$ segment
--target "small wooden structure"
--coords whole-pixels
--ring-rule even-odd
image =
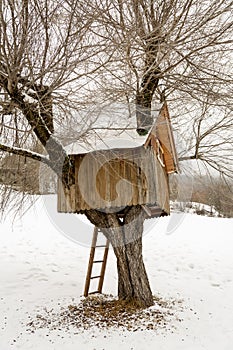
[[[125,135],[128,132],[123,130],[120,138],[116,134],[115,139],[122,140],[122,144],[115,148],[109,148],[104,139],[93,152],[89,150],[83,144],[77,153],[70,155],[75,165],[75,183],[71,186],[69,190],[64,190],[60,182],[58,185],[58,212],[82,213],[86,210],[92,209],[96,209],[104,211],[121,211],[124,207],[140,204],[154,209],[150,212],[157,211],[166,215],[170,213],[169,198],[169,190],[168,175],[178,171],[178,163],[174,140],[167,105],[164,103],[156,119],[155,123],[147,136],[140,136],[132,137],[132,133],[128,133],[128,140],[131,136],[133,146],[129,147]]]
[[[111,135],[111,142],[106,138],[99,139],[99,143],[91,137],[87,143],[79,144],[77,150],[68,152],[75,165],[75,183],[68,189],[64,189],[60,181],[58,185],[58,212],[81,213],[87,210],[93,209],[121,214],[125,206],[142,205],[148,218],[156,217],[170,214],[169,195],[169,186],[168,175],[178,171],[178,163],[174,140],[167,106],[165,102],[158,114],[154,124],[147,136],[139,136],[134,130],[134,133],[123,130],[114,136]],[[103,259],[95,259],[96,248],[98,248],[97,239],[99,230],[95,226],[93,236],[84,291],[84,296],[94,293],[101,293],[103,284],[109,246],[109,242],[105,241]],[[98,280],[97,290],[91,293],[89,292],[90,284],[93,279]],[[92,275],[93,264],[100,264],[100,272],[96,275]]]

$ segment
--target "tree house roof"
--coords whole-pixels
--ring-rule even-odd
[[[155,152],[158,152],[158,143],[155,141],[158,140],[162,151],[167,173],[178,172],[178,159],[176,151],[172,129],[167,105],[165,101],[161,109],[154,112],[154,123],[147,135],[139,135],[136,130],[136,128],[102,128],[88,131],[83,139],[66,146],[65,148],[68,154],[72,155],[85,154],[95,151],[115,149],[124,149],[133,148],[144,145],[146,148],[149,144],[154,148]]]
[[[136,147],[141,146],[147,141],[148,135],[143,136],[139,136],[135,129],[131,129],[118,130],[109,128],[108,130],[104,129],[90,130],[86,135],[82,141],[75,142],[65,147],[68,154],[84,154],[99,150],[105,150],[115,148],[132,148]]]

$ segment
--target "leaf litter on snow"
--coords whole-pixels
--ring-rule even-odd
[[[120,301],[116,298],[110,295],[95,294],[81,300],[77,303],[71,304],[54,309],[43,308],[35,317],[31,317],[31,321],[27,325],[27,332],[32,333],[39,329],[46,329],[49,331],[61,331],[77,333],[96,328],[99,330],[111,330],[116,329],[124,331],[141,331],[148,330],[155,331],[163,329],[167,330],[175,328],[175,324],[182,321],[180,314],[183,310],[182,301],[173,299],[166,300],[159,297],[154,297],[154,305],[146,309],[139,308],[138,305],[124,301]]]

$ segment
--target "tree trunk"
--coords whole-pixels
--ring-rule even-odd
[[[140,206],[134,206],[125,210],[124,215],[121,220],[117,213],[109,214],[93,210],[87,211],[86,214],[89,219],[95,226],[99,227],[106,237],[111,242],[117,260],[118,282],[118,298],[126,301],[133,302],[137,305],[145,308],[153,305],[153,298],[145,268],[142,255],[142,237],[143,231],[144,213]]]
[[[153,117],[151,113],[151,108],[153,96],[158,85],[160,76],[161,76],[161,71],[157,63],[157,59],[159,44],[158,38],[160,33],[153,32],[144,38],[145,42],[145,55],[144,70],[141,83],[139,88],[136,94],[136,111],[137,127],[137,131],[139,135],[146,135],[152,127],[154,123]]]

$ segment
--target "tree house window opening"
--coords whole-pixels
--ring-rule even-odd
[[[156,152],[157,158],[161,165],[161,166],[165,168],[164,153],[162,146],[159,140],[157,138],[156,140],[156,145],[157,143]]]

